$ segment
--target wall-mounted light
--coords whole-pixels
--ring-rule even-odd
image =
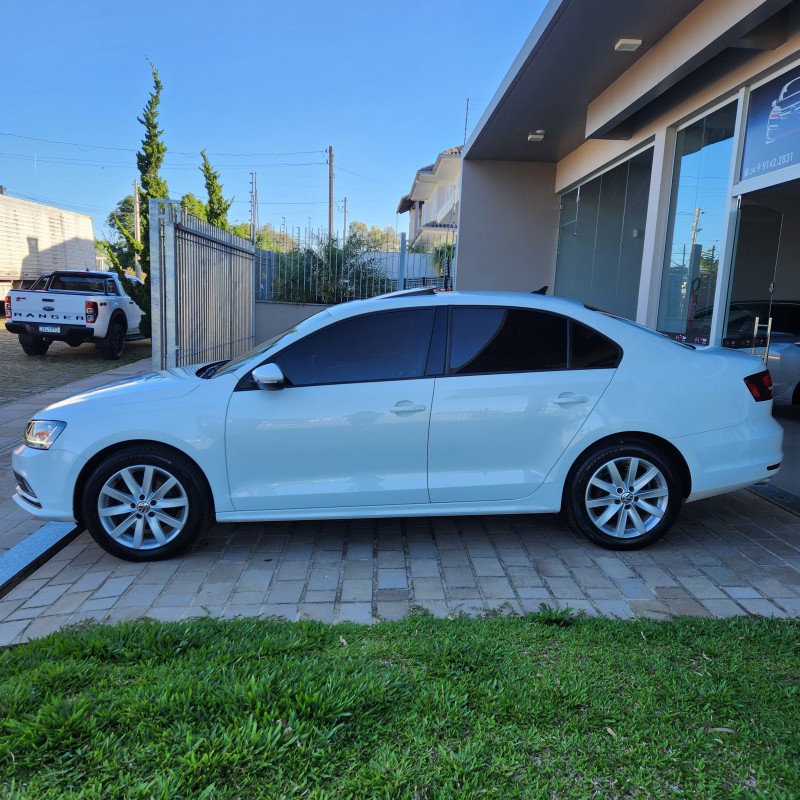
[[[540,129],[528,134],[527,138],[528,142],[540,142],[544,139],[545,131],[546,130]]]
[[[614,48],[616,52],[635,52],[642,44],[642,39],[622,38],[616,42]]]

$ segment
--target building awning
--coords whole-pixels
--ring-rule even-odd
[[[693,78],[703,71],[732,67],[758,55],[759,50],[775,48],[785,41],[787,20],[784,10],[793,0],[742,0],[734,4],[727,0],[673,0],[655,3],[638,0],[616,0],[612,3],[593,0],[550,0],[464,148],[464,159],[557,162],[590,138],[628,139],[639,116],[670,91],[690,91]],[[624,85],[633,66],[642,71],[649,63],[654,67],[649,72],[659,78],[639,94],[631,93],[607,119],[590,119],[587,111],[613,84]],[[687,57],[673,60],[661,57],[665,51],[677,53],[676,42],[685,48],[689,33],[696,35],[700,46]],[[614,47],[622,39],[642,40],[634,51]]]

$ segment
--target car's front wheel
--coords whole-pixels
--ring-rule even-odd
[[[571,528],[603,547],[615,550],[631,550],[648,546],[660,538],[672,527],[682,505],[681,485],[671,459],[659,449],[645,442],[630,440],[609,443],[584,455],[571,471],[566,488],[564,508],[567,521]]]
[[[134,446],[115,453],[96,466],[84,486],[81,506],[83,521],[95,541],[115,556],[132,561],[159,560],[173,556],[188,547],[205,528],[210,514],[209,491],[201,474],[192,462],[179,453],[164,447]]]

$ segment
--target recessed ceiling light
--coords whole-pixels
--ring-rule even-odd
[[[642,40],[638,39],[622,38],[617,41],[614,47],[615,51],[620,52],[632,52],[637,50],[642,45]]]
[[[539,129],[534,132],[528,134],[528,142],[539,142],[543,140],[545,134],[545,130]]]

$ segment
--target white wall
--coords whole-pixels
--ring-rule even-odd
[[[36,278],[41,274],[57,269],[95,269],[95,250],[92,220],[89,216],[0,194],[0,279],[11,281]]]
[[[460,290],[488,289],[531,292],[546,284],[553,288],[559,216],[559,199],[555,192],[556,165],[546,164],[466,160],[462,166],[462,183],[457,260],[456,288]]]
[[[307,318],[329,307],[325,305],[256,301],[255,306],[255,344],[260,343],[292,327]]]

